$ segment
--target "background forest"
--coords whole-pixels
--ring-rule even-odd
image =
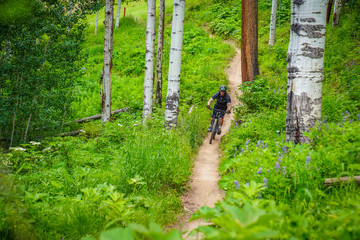
[[[0,113],[0,161],[0,239],[77,239],[94,237],[103,239],[114,234],[113,239],[181,239],[179,232],[169,230],[164,233],[159,229],[173,223],[184,213],[179,196],[185,191],[196,152],[206,134],[210,113],[205,107],[208,99],[219,86],[227,83],[225,70],[236,50],[224,40],[234,41],[239,47],[241,40],[241,0],[188,0],[186,4],[180,94],[180,113],[178,127],[173,131],[165,130],[163,120],[164,108],[154,107],[153,119],[142,126],[141,121],[144,76],[146,3],[142,1],[122,4],[126,7],[126,17],[121,14],[119,29],[114,29],[114,42],[112,84],[112,110],[129,107],[130,111],[117,114],[112,121],[104,124],[94,121],[82,124],[66,122],[102,113],[99,86],[103,64],[104,19],[102,3],[78,0],[75,9],[66,1],[46,1],[41,5],[36,1],[22,1],[16,6],[6,2],[2,3],[0,14]],[[286,90],[287,79],[286,58],[289,40],[291,2],[287,0],[279,1],[275,46],[268,47],[271,6],[271,0],[258,0],[259,61],[260,75],[254,81],[241,85],[241,105],[235,106],[236,120],[222,142],[221,180],[218,185],[227,193],[225,199],[214,208],[203,207],[191,217],[209,219],[214,225],[199,227],[206,239],[306,239],[313,238],[360,239],[360,189],[354,182],[324,187],[324,178],[360,175],[359,113],[360,77],[360,3],[354,0],[344,1],[339,26],[327,25],[323,93],[323,120],[308,135],[312,142],[295,146],[285,142]],[[163,75],[167,76],[171,30],[172,2],[166,1]],[[76,137],[58,135],[79,129],[85,131]],[[96,13],[99,9],[99,25],[95,36]]]

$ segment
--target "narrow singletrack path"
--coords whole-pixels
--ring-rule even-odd
[[[189,219],[194,212],[201,207],[204,206],[214,207],[216,202],[223,199],[224,194],[218,187],[217,183],[220,178],[218,170],[220,156],[219,152],[220,140],[228,131],[234,117],[233,113],[225,115],[221,136],[217,134],[211,145],[209,143],[210,133],[208,134],[199,150],[198,155],[194,163],[193,174],[190,183],[191,189],[182,196],[182,202],[185,210],[189,212],[182,222],[182,226],[178,227],[183,231],[186,231],[185,237],[191,231],[200,225],[205,225],[205,222],[198,220],[189,222]],[[228,91],[231,97],[233,107],[239,103],[237,97],[239,93],[238,87],[241,83],[241,59],[240,50],[236,47],[236,54],[232,60],[228,69],[227,70],[227,75],[229,80]],[[200,239],[200,235],[199,236],[191,237],[191,239]],[[218,91],[214,88],[214,92]],[[209,112],[209,118],[210,116],[210,110]],[[209,119],[209,125],[210,123],[210,117]]]

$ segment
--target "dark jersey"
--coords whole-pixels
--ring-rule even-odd
[[[220,92],[216,92],[218,93],[215,93],[212,97],[213,100],[217,99],[217,100],[214,107],[218,109],[226,110],[227,108],[227,104],[230,103],[231,103],[231,99],[228,93],[226,91],[224,96],[221,96]]]

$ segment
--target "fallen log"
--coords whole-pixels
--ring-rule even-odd
[[[101,114],[92,116],[84,118],[83,118],[68,122],[64,123],[64,125],[68,125],[72,123],[73,122],[81,123],[86,122],[90,120],[96,120],[101,118]],[[121,112],[125,112],[129,110],[129,107],[121,109],[119,109],[115,110],[111,112],[111,115],[113,115],[117,114]]]
[[[71,132],[61,133],[60,134],[61,137],[70,136],[75,136],[81,133],[84,133],[87,132],[81,129],[80,130],[76,130]]]
[[[353,177],[348,177],[332,178],[326,178],[325,181],[325,186],[329,187],[327,186],[339,185],[344,182],[349,182],[353,181],[359,185],[360,185],[360,176],[355,176]]]

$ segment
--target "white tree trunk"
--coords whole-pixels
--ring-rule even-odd
[[[270,29],[269,42],[269,46],[274,46],[275,40],[276,25],[277,11],[277,0],[272,0],[272,9],[271,16]]]
[[[172,27],[171,44],[169,65],[168,82],[167,96],[165,104],[165,119],[166,123],[170,129],[176,127],[177,123],[178,114],[179,108],[179,96],[180,84],[181,64],[182,52],[183,36],[184,22],[185,4],[185,0],[174,0],[173,13]]]
[[[97,34],[98,20],[99,12],[100,11],[97,11],[96,16],[95,30],[95,37]]]
[[[143,113],[143,122],[145,122],[147,118],[151,117],[153,108],[153,94],[154,72],[154,54],[155,50],[154,45],[155,45],[156,11],[156,0],[148,0],[147,5],[147,16],[146,39],[146,44],[145,67],[144,90]]]
[[[104,42],[104,61],[102,77],[103,90],[102,91],[102,122],[109,121],[111,116],[111,81],[112,63],[113,41],[113,31],[114,17],[113,10],[114,0],[106,0],[105,13],[104,27],[105,31]]]
[[[339,25],[340,14],[342,6],[342,1],[340,0],[335,0],[334,5],[333,17],[332,22],[332,26],[334,27]]]
[[[286,141],[292,141],[296,144],[310,141],[302,134],[309,131],[321,117],[322,101],[322,86],[323,76],[326,23],[327,0],[308,1],[300,0],[292,0],[291,9],[291,29],[287,60],[288,64],[287,68],[288,72],[286,132]]]
[[[159,107],[163,106],[162,105],[162,68],[163,50],[164,30],[165,9],[165,0],[160,0],[159,14],[158,37],[157,55],[156,66],[156,73],[157,78],[156,85],[156,101]]]
[[[121,5],[121,0],[118,0],[117,10],[116,21],[115,28],[118,28],[119,26],[120,15]]]

